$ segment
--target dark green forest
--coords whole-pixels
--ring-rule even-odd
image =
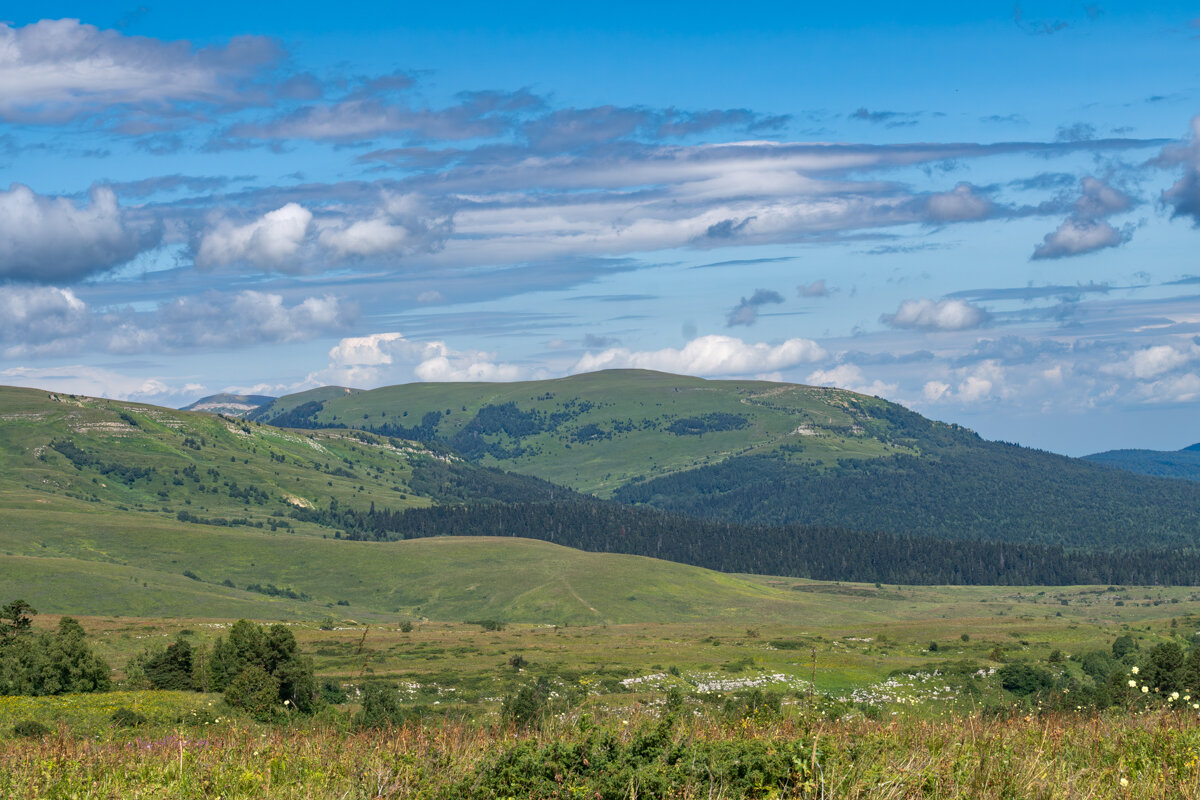
[[[1128,471],[1146,475],[1200,481],[1200,443],[1177,451],[1162,451],[1134,449],[1108,451],[1085,456],[1086,460]]]
[[[506,536],[538,539],[588,551],[630,554],[665,559],[726,572],[768,574],[817,579],[913,584],[1046,585],[1119,583],[1173,585],[1191,585],[1200,580],[1200,553],[1141,548],[1099,553],[1070,552],[1056,546],[977,541],[944,540],[816,526],[748,526],[693,518],[646,508],[634,508],[577,496],[555,502],[473,504],[398,511],[339,509],[293,511],[295,518],[335,528],[339,537],[356,540],[384,541],[441,536]]]
[[[912,537],[1034,543],[1099,551],[1115,548],[1169,547],[1190,548],[1200,543],[1200,485],[1134,475],[1078,460],[1001,443],[987,443],[924,457],[902,456],[867,460],[844,460],[834,469],[820,470],[773,456],[744,457],[623,487],[615,495],[616,500],[717,520],[766,525],[803,525],[833,526]]]

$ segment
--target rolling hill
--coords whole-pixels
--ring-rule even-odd
[[[977,438],[963,428],[929,421],[885,401],[839,389],[755,381],[716,381],[642,370],[611,370],[552,380],[508,383],[417,383],[365,391],[329,388],[283,397],[253,413],[250,418],[265,423],[312,429],[345,427],[445,445],[477,463],[544,478],[586,493],[607,496],[631,482],[714,464],[742,455],[781,454],[794,462],[828,466],[843,458],[873,458],[899,454],[919,454],[927,447]],[[904,427],[916,423],[922,428],[913,436]]]
[[[749,580],[686,565],[635,556],[586,553],[546,542],[442,537],[387,543],[345,541],[336,529],[301,518],[305,510],[369,507],[377,501],[393,509],[416,509],[442,503],[552,500],[569,492],[537,480],[477,467],[412,443],[349,430],[289,431],[229,417],[26,389],[0,387],[0,598],[22,597],[48,613],[284,618],[317,618],[329,612],[368,619],[401,615],[450,620],[477,618],[564,623],[691,620],[724,614],[791,614],[802,598]]]
[[[963,427],[929,420],[898,405],[844,390],[757,381],[715,381],[636,370],[617,370],[536,382],[413,384],[363,391],[342,390],[326,399],[283,398],[257,412],[257,418],[317,429],[362,429],[450,448],[472,462],[543,478],[600,497],[733,524],[829,526],[904,536],[1041,544],[1093,551],[1115,548],[1196,547],[1200,542],[1200,486],[1118,472],[1090,462],[982,439]]]
[[[1114,450],[1083,456],[1086,460],[1135,473],[1160,477],[1184,479],[1194,481],[1200,481],[1200,444],[1195,444],[1177,451],[1162,451],[1135,449]]]

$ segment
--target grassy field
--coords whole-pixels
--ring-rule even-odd
[[[831,720],[804,710],[773,719],[735,718],[705,713],[664,720],[662,714],[635,710],[618,715],[562,718],[535,732],[452,720],[429,721],[382,731],[354,732],[330,719],[268,728],[225,717],[206,707],[183,712],[175,726],[165,730],[127,730],[94,737],[53,734],[39,740],[0,738],[0,792],[7,798],[290,798],[630,798],[961,798],[965,799],[1194,798],[1200,790],[1200,728],[1193,717],[1162,711],[1139,715],[1018,717],[1001,720],[932,720],[917,718]],[[155,699],[122,695],[117,702],[153,706]]]

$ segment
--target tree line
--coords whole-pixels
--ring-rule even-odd
[[[635,508],[575,495],[555,502],[495,503],[397,510],[370,508],[297,509],[291,513],[298,519],[334,528],[342,539],[387,541],[448,535],[525,537],[583,550],[649,556],[727,572],[767,574],[816,579],[911,584],[1029,585],[1112,584],[1191,585],[1200,577],[1200,553],[1191,550],[1131,548],[1101,552],[1075,552],[1056,545],[986,541],[948,540],[811,525],[745,525],[698,519],[648,508]]]

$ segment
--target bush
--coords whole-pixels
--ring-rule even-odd
[[[43,724],[31,719],[27,719],[16,722],[13,727],[12,731],[14,736],[26,738],[41,738],[50,734],[51,730]]]
[[[251,665],[238,674],[228,686],[224,694],[225,701],[231,706],[245,711],[255,718],[267,722],[280,710],[279,693],[279,682],[263,668],[256,665]]]
[[[1026,664],[1017,663],[1007,665],[999,670],[997,675],[1000,679],[1002,688],[1018,696],[1027,696],[1046,689],[1052,688],[1054,684],[1054,677],[1047,670]]]
[[[488,619],[484,620],[480,620],[468,621],[467,624],[473,624],[478,625],[485,631],[491,631],[496,632],[504,630],[504,623],[496,620]]]
[[[320,697],[322,702],[331,705],[338,705],[346,702],[348,698],[347,693],[338,681],[326,680],[322,682],[320,689]]]
[[[405,722],[407,715],[399,696],[398,689],[394,684],[383,682],[372,682],[363,686],[361,706],[353,721],[356,727],[377,729],[400,725]]]
[[[276,704],[285,702],[306,714],[314,710],[318,691],[310,658],[300,655],[294,636],[286,626],[276,625],[266,628],[245,620],[239,620],[230,629],[227,639],[218,639],[214,644],[208,666],[213,690],[222,691],[239,675],[251,666],[261,669],[274,679],[277,691]]]
[[[539,678],[536,682],[520,687],[516,693],[505,698],[502,708],[502,718],[521,728],[534,727],[539,725],[547,709],[549,697],[549,688],[544,678]]]
[[[146,724],[149,720],[143,714],[124,706],[116,709],[111,716],[112,721],[116,726],[124,728],[136,728]]]

